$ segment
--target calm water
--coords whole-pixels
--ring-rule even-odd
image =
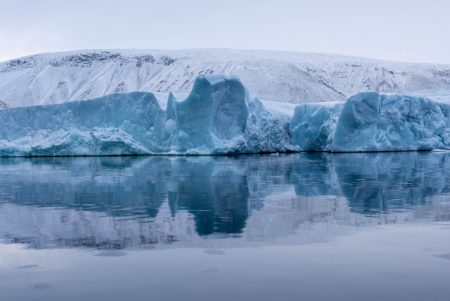
[[[0,159],[0,300],[302,300],[450,300],[450,153],[387,153],[383,154],[305,154],[270,156],[210,157],[80,158]]]

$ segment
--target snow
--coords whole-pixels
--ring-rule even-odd
[[[162,109],[157,99],[151,92],[136,92],[125,94],[115,94],[92,100],[72,102],[56,105],[21,107],[0,111],[0,156],[69,156],[92,155],[133,155],[156,154],[213,154],[279,152],[299,149],[290,145],[288,129],[289,119],[272,116],[261,101],[249,94],[247,90],[237,78],[214,75],[197,77],[192,91],[185,100],[179,101],[170,93],[165,110]]]
[[[217,75],[211,75],[209,76],[202,76],[197,79],[194,85],[192,93],[182,102],[176,101],[174,97],[170,96],[167,106],[166,115],[166,124],[168,128],[166,132],[171,145],[177,145],[177,151],[185,152],[191,149],[198,149],[205,148],[205,153],[209,149],[225,148],[230,145],[223,145],[222,142],[226,144],[231,140],[240,141],[244,142],[244,134],[249,112],[248,113],[247,93],[244,87],[237,78],[227,78]]]
[[[278,116],[282,118],[292,118],[294,112],[297,105],[296,104],[279,102],[270,101],[262,100],[263,103],[266,109],[272,113],[274,115]]]
[[[9,107],[5,102],[0,101],[0,110],[3,109],[5,109]]]
[[[278,102],[299,103],[342,101],[357,93],[366,91],[391,92],[408,94],[414,91],[435,89],[450,89],[450,65],[410,64],[336,55],[294,52],[215,49],[194,49],[192,50],[88,50],[34,55],[0,63],[0,100],[4,101],[12,107],[22,106],[60,103],[77,100],[92,99],[115,93],[124,93],[138,91],[166,94],[172,92],[181,97],[192,89],[195,79],[199,75],[220,74],[238,76],[246,87],[261,99]]]
[[[409,94],[430,99],[434,101],[446,103],[450,103],[450,89],[446,89],[442,90],[428,90],[418,91],[410,93]]]

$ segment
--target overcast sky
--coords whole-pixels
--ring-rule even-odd
[[[345,54],[403,61],[450,63],[450,0],[239,0],[69,0],[0,0],[0,61],[34,53],[77,49],[114,48],[162,49],[167,48],[206,48],[215,47],[249,49],[272,49]]]

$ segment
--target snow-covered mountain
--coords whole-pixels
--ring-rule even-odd
[[[118,92],[140,91],[185,93],[191,90],[195,78],[201,74],[212,74],[237,75],[254,94],[263,99],[282,102],[300,103],[344,100],[355,93],[363,91],[396,92],[408,92],[424,90],[450,89],[450,65],[440,65],[401,63],[363,58],[335,55],[292,52],[213,49],[195,49],[189,50],[92,50],[33,55],[0,63],[0,98],[12,107],[39,104],[59,103],[71,100],[89,99]]]
[[[3,109],[9,108],[7,107],[9,106],[5,103],[1,101],[0,102],[0,110]]]

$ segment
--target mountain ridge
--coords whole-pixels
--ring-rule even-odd
[[[370,91],[403,93],[424,90],[450,89],[450,65],[395,62],[367,58],[330,54],[283,51],[216,49],[151,50],[108,50],[94,49],[38,54],[18,58],[0,63],[0,98],[13,107],[41,104],[60,103],[68,101],[93,98],[115,93],[137,91],[165,93],[171,92],[180,93],[189,92],[196,77],[202,74],[221,74],[238,76],[251,92],[262,99],[281,102],[297,103],[335,101],[341,101],[359,92]]]

